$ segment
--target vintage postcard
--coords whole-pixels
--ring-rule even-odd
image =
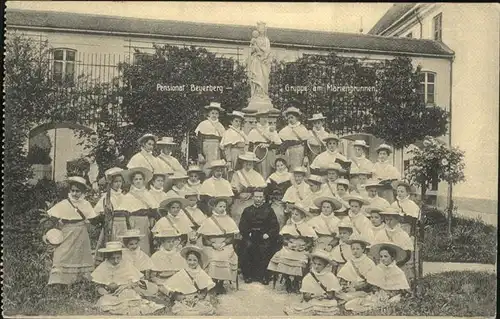
[[[272,317],[492,317],[496,316],[496,261],[497,257],[500,5],[496,3],[280,3],[107,1],[85,2],[55,1],[6,1],[4,37],[3,242],[2,312],[4,317],[188,317],[207,316],[259,318]]]

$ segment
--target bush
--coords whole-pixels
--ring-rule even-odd
[[[424,261],[443,262],[465,262],[495,264],[496,260],[497,244],[497,229],[495,226],[487,225],[479,219],[469,219],[458,217],[452,218],[452,234],[451,239],[448,235],[447,230],[447,220],[444,213],[434,208],[425,210],[425,229],[424,240],[422,250],[422,257]]]

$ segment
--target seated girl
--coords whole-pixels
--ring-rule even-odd
[[[339,201],[332,197],[319,197],[314,202],[315,207],[320,207],[321,211],[320,215],[313,218],[307,222],[315,231],[318,237],[315,243],[315,249],[325,250],[330,252],[337,243],[338,225],[340,221],[332,212],[339,209],[343,206]]]
[[[201,184],[201,180],[203,175],[203,171],[200,167],[196,165],[191,165],[193,166],[189,166],[187,171],[188,177],[187,186],[199,195],[200,193]]]
[[[379,233],[384,232],[386,226],[382,217],[381,212],[382,212],[389,206],[385,206],[385,208],[381,207],[373,206],[367,206],[366,208],[365,206],[365,211],[371,223],[371,232],[373,236],[371,240],[372,243],[374,243],[377,236],[380,236]]]
[[[164,189],[165,182],[167,177],[167,173],[164,173],[159,171],[154,173],[152,178],[149,184],[149,192],[154,199],[156,204],[154,208],[158,208],[159,204],[168,197]]]
[[[336,180],[337,189],[336,187],[337,194],[336,192],[337,197],[341,202],[345,208],[350,208],[349,204],[345,199],[345,197],[349,195],[348,191],[349,187],[350,184],[348,180],[343,178],[340,178]]]
[[[316,250],[309,255],[311,262],[311,271],[304,277],[300,291],[303,295],[302,301],[297,305],[286,307],[283,312],[288,315],[296,315],[311,316],[315,315],[322,316],[332,316],[338,314],[339,309],[337,303],[336,293],[341,291],[341,287],[338,279],[331,271],[330,265],[331,260],[328,252],[321,250]]]
[[[276,253],[271,259],[267,269],[273,272],[281,274],[285,276],[285,284],[287,292],[298,292],[300,287],[300,282],[304,274],[308,262],[307,255],[317,237],[316,233],[312,227],[305,222],[307,208],[299,204],[291,205],[292,210],[291,217],[287,223],[280,232],[283,238],[284,242],[283,248]]]
[[[363,206],[368,204],[368,201],[364,197],[357,195],[353,195],[351,194],[344,199],[349,202],[350,208],[348,213],[352,223],[354,227],[354,233],[358,236],[362,236],[365,240],[369,241],[372,239],[373,235],[371,231],[371,223],[366,216],[364,212]]]
[[[123,245],[127,248],[122,251],[123,259],[132,263],[133,266],[142,273],[144,274],[146,279],[150,279],[150,270],[154,267],[150,257],[143,252],[139,246],[140,238],[145,236],[137,229],[129,229],[131,230],[126,230],[123,234],[119,236],[123,241]]]
[[[309,220],[314,217],[318,216],[320,213],[320,208],[314,204],[315,199],[322,197],[323,193],[321,186],[323,182],[323,177],[316,175],[310,175],[307,179],[307,184],[309,184],[310,190],[309,194],[305,198],[299,202],[305,207],[308,208],[308,215],[307,219]]]
[[[199,198],[197,193],[193,191],[186,193],[185,198],[188,201],[188,205],[185,206],[183,210],[185,214],[191,222],[193,226],[192,225],[192,230],[194,234],[191,236],[190,241],[192,244],[196,244],[198,247],[202,247],[202,241],[201,236],[199,236],[197,232],[201,225],[207,217],[198,207]]]
[[[366,249],[370,243],[359,237],[352,236],[348,243],[350,244],[353,257],[340,269],[337,275],[339,278],[343,288],[342,293],[338,296],[342,299],[346,301],[359,297],[363,297],[367,295],[367,293],[371,291],[371,286],[367,281],[367,275],[372,269],[376,267],[374,262],[366,254]]]
[[[367,274],[367,280],[374,288],[373,292],[367,296],[362,298],[358,298],[348,301],[345,305],[345,309],[357,312],[365,311],[386,306],[391,303],[400,301],[402,295],[410,289],[405,273],[395,264],[406,259],[407,253],[399,246],[389,243],[381,243],[375,245],[370,248],[370,255],[374,256],[381,261],[374,269]]]
[[[169,182],[170,180],[173,184],[172,188],[166,192],[168,197],[184,197],[187,192],[191,190],[187,185],[187,182],[189,177],[187,175],[178,173],[177,172],[170,176],[169,177]]]
[[[282,200],[285,193],[288,188],[292,185],[291,180],[293,176],[288,170],[286,161],[283,158],[279,157],[275,160],[274,165],[276,171],[270,175],[266,182],[267,182],[266,194],[268,195],[268,199],[276,215],[281,229],[285,224],[287,219],[285,215],[285,204]]]
[[[208,260],[206,269],[208,274],[216,283],[215,289],[218,294],[222,294],[226,292],[224,285],[224,281],[228,281],[235,282],[236,280],[238,265],[238,257],[233,246],[235,235],[239,234],[238,227],[232,218],[228,215],[226,210],[231,198],[220,197],[210,200],[210,206],[214,208],[211,217],[206,219],[198,230],[198,233],[202,236],[203,242],[203,251],[207,256]]]
[[[170,197],[163,201],[158,209],[158,214],[162,216],[155,224],[151,231],[154,233],[161,232],[166,229],[174,228],[174,229],[183,236],[182,246],[184,246],[189,238],[191,238],[194,236],[194,232],[192,230],[193,225],[189,219],[186,215],[182,210],[183,207],[187,206],[188,202],[184,197]]]
[[[171,293],[171,297],[175,301],[172,310],[173,315],[190,316],[215,315],[215,309],[207,298],[208,291],[216,285],[203,269],[208,259],[201,249],[195,246],[187,246],[182,249],[180,253],[186,261],[188,266],[178,272],[166,281],[165,286]]]
[[[151,258],[153,265],[151,275],[152,281],[158,285],[159,291],[165,295],[170,293],[164,285],[168,279],[180,270],[185,268],[187,265],[185,259],[179,254],[179,248],[181,241],[181,234],[171,227],[170,229],[164,229],[162,232],[154,234],[155,240],[159,240],[161,245],[158,251],[153,254]]]
[[[123,248],[121,242],[107,242],[105,248],[99,249],[99,252],[104,254],[106,260],[98,266],[92,273],[92,281],[98,285],[98,291],[102,296],[98,301],[97,305],[101,311],[113,314],[137,316],[138,315],[151,314],[165,307],[142,298],[154,296],[158,290],[157,286],[144,280],[142,273],[126,260],[122,260],[122,254]]]
[[[420,215],[420,208],[414,201],[410,199],[411,185],[403,181],[399,181],[394,183],[393,187],[396,189],[396,200],[390,206],[397,209],[402,213],[404,218],[400,221],[404,230],[408,233],[412,233],[412,226],[416,220]]]
[[[339,235],[338,234],[339,240],[338,245],[334,246],[331,252],[332,263],[333,267],[333,271],[335,274],[346,264],[348,260],[352,259],[353,257],[349,241],[350,238],[353,233],[353,225],[347,217],[346,219],[341,220],[337,226],[338,227]]]

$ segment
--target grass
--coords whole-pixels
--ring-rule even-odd
[[[426,211],[425,234],[422,252],[423,261],[442,262],[461,262],[474,263],[495,264],[497,253],[497,227],[486,224],[479,219],[470,219],[458,217],[453,217],[452,224],[452,234],[451,239],[448,235],[447,230],[447,221],[445,215],[439,210],[434,209]]]

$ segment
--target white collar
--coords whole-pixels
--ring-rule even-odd
[[[163,193],[163,189],[156,189],[153,185],[150,189],[150,191],[158,193]]]
[[[328,215],[324,215],[323,211],[322,213],[321,211],[320,216],[326,219],[333,219],[334,216],[335,218],[333,211],[330,215],[326,216]]]
[[[227,212],[222,213],[224,214],[219,214],[213,211],[212,214],[217,217],[220,217],[228,215],[227,214]]]
[[[398,197],[396,198],[400,201],[405,201],[409,199],[410,197],[410,195],[405,196],[407,197],[401,199],[401,198]]]
[[[287,125],[292,128],[295,128],[300,126],[302,124],[300,123],[302,122],[298,121],[294,124],[287,123],[289,124]]]
[[[303,224],[305,221],[305,219],[301,219],[300,221],[296,222],[291,218],[289,219],[291,223],[291,224],[298,225]]]
[[[136,187],[133,185],[131,185],[130,190],[130,192],[134,192],[141,193],[146,191],[147,190],[144,185],[141,189],[140,187],[140,189]]]
[[[201,181],[199,180],[195,183],[194,183],[189,180],[188,179],[188,184],[191,186],[196,186],[201,184]]]

